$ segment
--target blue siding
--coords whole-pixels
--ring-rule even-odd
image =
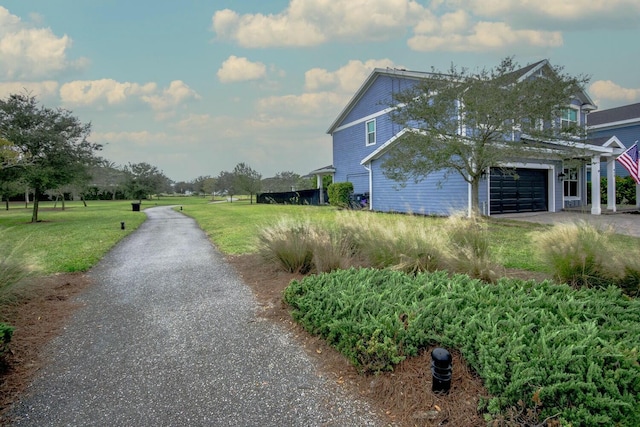
[[[417,81],[404,78],[379,75],[358,102],[348,114],[344,121],[337,126],[340,126],[376,113],[390,107],[393,101],[393,95],[407,90],[415,86]]]
[[[373,182],[373,191],[371,201],[373,210],[384,212],[398,212],[429,215],[449,215],[454,212],[467,210],[468,196],[468,184],[458,175],[451,175],[443,182],[443,173],[432,173],[425,179],[415,184],[411,179],[403,188],[398,182],[384,178],[381,168],[385,155],[380,159],[372,162]]]
[[[632,124],[632,125],[610,129],[599,130],[592,133],[591,136],[596,137],[609,137],[616,136],[620,142],[628,148],[633,145],[636,141],[640,140],[640,124]],[[624,177],[629,176],[628,171],[618,162],[616,162],[616,176]],[[601,177],[607,177],[606,162],[601,162]]]
[[[353,182],[355,193],[363,193],[369,191],[368,171],[360,164],[361,160],[373,149],[365,146],[365,126],[362,124],[344,129],[333,134],[333,164],[335,169],[334,182]]]
[[[389,114],[384,114],[376,117],[376,144],[366,146],[366,122],[356,122],[366,117],[378,113],[389,107],[391,100],[390,94],[392,90],[405,90],[416,82],[406,79],[392,78],[385,76],[379,76],[351,111],[345,120],[340,123],[338,127],[348,126],[333,133],[333,165],[336,170],[334,177],[335,182],[352,182],[354,186],[354,193],[361,193],[369,192],[369,175],[365,167],[361,165],[361,161],[398,133],[403,128],[391,120]]]

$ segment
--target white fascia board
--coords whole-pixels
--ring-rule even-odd
[[[586,127],[590,130],[595,130],[602,129],[613,128],[630,125],[633,124],[640,124],[640,118],[631,118],[633,119],[629,119],[615,122],[604,123],[599,125],[593,125],[588,126]]]
[[[337,131],[343,130],[358,124],[364,123],[368,121],[387,114],[396,109],[396,107],[390,107],[380,111],[361,118],[357,120],[347,123],[341,126],[334,129],[332,133],[339,132]]]
[[[379,157],[391,146],[402,136],[406,133],[413,130],[405,128],[391,138],[363,159],[359,164],[364,165],[368,164],[373,160],[377,159]]]
[[[610,138],[603,145],[603,147],[609,147],[613,145],[617,146],[613,148],[615,148],[624,149],[622,150],[626,149],[626,148],[622,142],[621,142],[615,135]]]
[[[538,65],[525,74],[521,76],[518,80],[518,82],[521,82],[525,80],[537,72],[542,68],[545,66],[549,66],[551,68],[548,60],[546,59],[542,61],[538,64]]]
[[[386,75],[396,77],[402,77],[417,80],[423,80],[433,73],[408,71],[400,69],[382,68],[375,68],[367,78],[361,85],[343,109],[339,114],[326,132],[327,134],[331,134],[344,127],[334,128],[336,126],[343,120],[366,92],[379,75]]]
[[[562,147],[572,147],[585,149],[594,152],[609,154],[613,154],[615,150],[611,147],[602,147],[583,143],[579,142],[563,141],[551,141],[537,140],[539,142],[555,145]],[[533,141],[536,141],[536,139],[526,134],[521,134],[525,139],[529,139]]]

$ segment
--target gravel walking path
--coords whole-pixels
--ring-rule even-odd
[[[148,219],[140,228],[117,245],[89,274],[95,282],[79,299],[83,305],[74,315],[62,334],[46,349],[51,359],[9,414],[17,426],[363,426],[381,424],[363,402],[354,401],[331,380],[318,374],[312,362],[289,334],[275,325],[256,317],[256,303],[249,289],[226,263],[193,220],[167,207],[146,209]]]

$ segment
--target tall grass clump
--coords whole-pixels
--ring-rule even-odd
[[[486,282],[494,282],[497,278],[496,267],[492,259],[490,249],[490,237],[487,220],[478,215],[467,217],[460,213],[449,216],[442,229],[447,238],[447,264],[449,271],[466,274],[473,278],[481,279]]]
[[[535,236],[534,241],[539,257],[550,266],[553,274],[558,281],[577,287],[605,287],[619,282],[625,271],[625,264],[624,257],[629,255],[616,250],[611,240],[613,233],[611,228],[599,228],[594,225],[583,221],[572,223],[557,224],[552,228]],[[632,276],[632,268],[629,264],[629,276]]]
[[[0,234],[0,304],[4,298],[2,297],[10,287],[19,282],[33,273],[37,269],[34,263],[29,260],[31,258],[21,253],[23,247],[27,241],[26,239],[14,245],[7,241],[5,234],[5,229]]]
[[[355,254],[352,236],[345,230],[335,226],[312,226],[310,232],[310,239],[309,243],[313,254],[313,267],[317,273],[333,271],[339,269],[345,269],[351,267],[353,263],[353,258]]]
[[[273,263],[288,272],[305,274],[311,271],[313,264],[313,254],[310,235],[312,226],[309,220],[294,219],[285,216],[273,225],[265,227],[258,233],[258,252],[265,262]]]
[[[356,249],[364,265],[375,268],[389,268],[409,273],[441,270],[445,264],[444,242],[442,236],[435,227],[427,226],[421,217],[406,216],[390,218],[386,216],[367,213],[358,213],[347,212],[337,215],[337,221],[352,237]]]
[[[308,219],[298,219],[286,217],[279,220],[275,225],[266,227],[258,234],[258,252],[266,262],[273,263],[288,272],[305,274],[312,272],[327,272],[351,267],[354,254],[354,247],[352,239],[348,231],[334,225],[323,223],[313,223]]]

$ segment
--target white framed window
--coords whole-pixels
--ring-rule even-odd
[[[565,199],[579,199],[580,197],[579,189],[578,168],[563,168],[563,177],[564,195]]]
[[[371,120],[370,120],[365,123],[366,129],[366,145],[368,146],[377,144],[376,143],[376,123],[375,119]]]
[[[561,129],[564,129],[572,127],[575,128],[578,124],[578,110],[571,108],[563,109],[562,114],[560,119]]]

